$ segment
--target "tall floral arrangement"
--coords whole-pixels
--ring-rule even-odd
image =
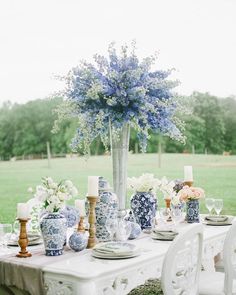
[[[135,43],[132,43],[131,50],[126,46],[122,46],[120,55],[117,52],[113,42],[109,47],[108,52],[108,56],[94,55],[94,64],[84,61],[72,69],[65,78],[66,83],[66,87],[62,94],[65,99],[62,105],[57,109],[58,117],[55,123],[54,132],[58,128],[60,121],[69,116],[77,119],[78,123],[78,128],[72,144],[74,148],[80,147],[88,154],[90,144],[95,138],[100,136],[105,146],[108,146],[109,140],[109,125],[112,134],[115,138],[120,130],[127,124],[137,130],[139,140],[143,151],[145,151],[148,137],[150,131],[159,132],[178,140],[184,140],[179,127],[182,122],[176,118],[176,112],[181,107],[173,90],[179,82],[167,79],[173,70],[152,70],[152,67],[155,63],[157,57],[153,56],[139,60],[135,52]]]

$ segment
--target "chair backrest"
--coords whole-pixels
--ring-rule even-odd
[[[223,255],[224,268],[225,272],[225,278],[224,289],[225,294],[232,294],[233,283],[233,279],[236,279],[236,220],[235,220],[229,230],[227,234],[224,242]]]
[[[198,293],[199,273],[200,275],[202,253],[203,241],[203,226],[200,224],[192,224],[183,232],[178,235],[170,246],[168,250],[164,259],[161,278],[161,282],[163,291],[165,295],[197,295]]]

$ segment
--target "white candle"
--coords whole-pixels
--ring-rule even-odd
[[[184,166],[184,181],[193,181],[193,175],[192,166]]]
[[[18,203],[17,206],[17,218],[20,219],[27,220],[29,217],[29,211],[28,204],[26,203]]]
[[[82,215],[82,217],[86,216],[85,205],[85,201],[83,198],[82,200],[78,199],[76,200],[75,201],[75,208],[78,209],[80,216],[81,217]]]
[[[98,191],[99,177],[97,176],[88,176],[88,196],[98,197]]]

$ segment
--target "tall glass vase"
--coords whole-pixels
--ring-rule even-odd
[[[112,161],[113,171],[113,183],[114,191],[118,198],[119,209],[125,209],[126,201],[127,174],[127,165],[129,145],[130,132],[130,128],[129,124],[125,124],[119,132],[117,132],[115,136],[112,133],[112,128],[110,128],[111,146]]]

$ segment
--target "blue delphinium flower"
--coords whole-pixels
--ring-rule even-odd
[[[149,57],[140,61],[135,53],[135,47],[134,43],[130,54],[127,46],[123,46],[120,55],[117,54],[114,44],[111,44],[108,50],[108,58],[98,55],[94,55],[95,65],[83,61],[79,66],[72,69],[66,77],[67,86],[63,94],[66,99],[67,104],[67,108],[60,112],[78,118],[78,129],[73,142],[74,147],[82,146],[87,153],[90,145],[97,136],[100,136],[105,146],[108,142],[109,130],[109,124],[112,128],[112,131],[119,131],[124,125],[128,123],[137,130],[143,152],[146,148],[149,131],[159,132],[181,141],[183,137],[177,125],[179,122],[175,116],[178,106],[173,89],[178,85],[178,81],[167,80],[172,71],[152,71],[151,68],[155,61],[155,57]],[[59,117],[63,117],[62,113]]]

